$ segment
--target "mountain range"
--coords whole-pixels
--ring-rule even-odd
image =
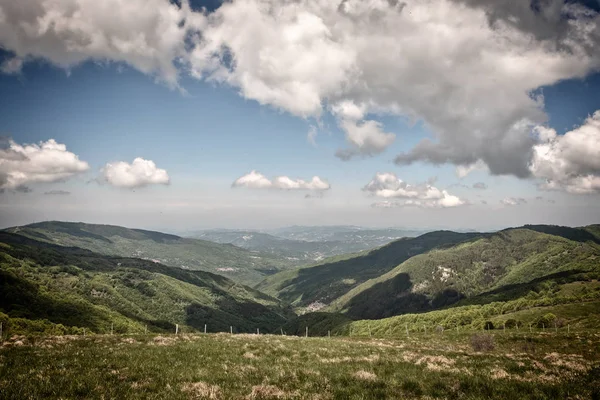
[[[286,247],[289,242],[318,243],[258,234],[256,241],[266,238],[273,251],[252,251],[235,246],[156,232],[105,225],[57,222],[44,222],[0,231],[0,319],[14,330],[73,333],[85,328],[95,332],[120,331],[171,331],[175,324],[190,330],[227,331],[232,328],[239,332],[277,332],[279,328],[294,333],[310,322],[325,334],[329,330],[339,333],[375,331],[392,333],[417,322],[424,325],[450,327],[468,325],[474,328],[511,321],[546,324],[554,311],[573,323],[594,317],[588,311],[600,303],[600,224],[576,228],[529,224],[492,233],[437,231],[414,237],[405,237],[368,250],[338,255],[297,268],[288,262],[297,247]],[[228,241],[243,232],[233,232]]]

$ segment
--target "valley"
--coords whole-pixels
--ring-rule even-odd
[[[75,397],[81,392],[135,398],[170,396],[174,398],[358,398],[375,395],[394,398],[398,393],[416,398],[515,398],[524,390],[535,391],[539,398],[556,398],[566,394],[587,397],[600,392],[597,380],[600,320],[600,225],[575,228],[532,225],[488,233],[436,231],[413,237],[405,237],[372,249],[333,256],[300,268],[278,263],[280,271],[257,280],[267,263],[286,258],[284,245],[279,258],[269,251],[264,259],[242,258],[253,252],[239,247],[147,231],[108,226],[52,222],[0,230],[0,387],[8,398],[19,398],[22,390],[47,398]],[[224,252],[245,273],[253,287],[230,278],[209,263]],[[75,355],[84,374],[76,377],[54,367],[42,367],[50,358],[73,364]],[[182,256],[205,260],[205,271],[167,263],[183,250]],[[43,380],[23,382],[18,363],[35,366]],[[159,378],[157,364],[179,365],[178,373]],[[206,361],[219,367],[203,370]],[[131,249],[156,248],[138,254]],[[112,358],[117,348],[124,358]]]

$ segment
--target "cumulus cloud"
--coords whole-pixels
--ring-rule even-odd
[[[336,152],[336,156],[342,160],[346,161],[356,156],[372,156],[381,153],[390,145],[394,142],[395,138],[394,134],[384,132],[380,123],[373,120],[369,120],[361,122],[357,122],[352,120],[345,120],[340,123],[342,128],[346,133],[346,138],[351,147],[346,149],[341,149]]]
[[[320,177],[314,176],[309,182],[301,179],[293,179],[286,176],[278,176],[272,179],[269,179],[260,173],[254,170],[249,173],[237,179],[233,182],[232,187],[245,187],[253,189],[269,189],[292,190],[308,190],[321,191],[330,189],[330,185]]]
[[[116,187],[127,188],[136,188],[156,184],[168,185],[171,181],[166,170],[158,168],[152,160],[146,160],[139,157],[134,159],[131,164],[123,161],[112,163],[107,163],[101,170],[101,174],[97,181],[104,182]]]
[[[456,196],[450,194],[445,190],[441,190],[433,186],[431,182],[417,185],[412,185],[405,182],[400,179],[393,173],[377,173],[373,179],[368,184],[363,187],[364,191],[376,197],[391,199],[403,199],[402,202],[389,200],[379,203],[375,203],[374,207],[380,207],[415,206],[427,208],[445,208],[461,206],[467,204],[467,201]]]
[[[176,86],[181,69],[197,78],[231,85],[243,96],[302,117],[320,118],[325,109],[334,114],[350,145],[336,153],[341,159],[379,154],[393,142],[394,134],[383,130],[379,116],[392,115],[422,121],[435,135],[395,158],[398,165],[421,161],[437,164],[452,163],[467,171],[480,162],[493,174],[510,174],[520,177],[531,177],[530,164],[536,142],[530,132],[547,121],[543,97],[530,94],[538,88],[571,78],[583,77],[600,66],[600,14],[568,0],[527,1],[487,0],[323,1],[231,0],[207,15],[191,11],[185,0],[181,6],[165,0],[31,0],[25,3],[5,1],[0,4],[0,46],[14,53],[19,60],[42,58],[66,68],[86,60],[122,61],[143,72],[153,74]],[[587,177],[574,184],[593,190],[597,182]]]
[[[526,199],[522,198],[509,197],[502,200],[501,199],[501,204],[507,206],[516,206],[520,205],[527,204],[527,203]]]
[[[179,73],[175,62],[185,54],[185,39],[191,26],[202,22],[202,14],[191,12],[185,1],[181,8],[169,1],[159,0],[30,0],[26,2],[14,1],[0,1],[0,47],[13,52],[17,56],[1,66],[4,72],[19,72],[23,59],[41,58],[59,67],[69,68],[88,60],[119,62],[126,63],[144,73],[153,74],[172,85],[176,85]]]
[[[475,189],[484,190],[488,188],[487,184],[486,184],[483,182],[477,182],[473,184],[473,188]]]
[[[530,170],[534,176],[543,180],[541,188],[551,190],[563,190],[575,194],[600,192],[600,110],[598,110],[579,127],[560,136],[552,129],[545,127],[537,127],[536,132],[541,143],[534,146]]]
[[[28,191],[27,185],[33,183],[45,183],[61,181],[88,170],[90,166],[86,162],[79,160],[78,156],[71,152],[67,151],[66,145],[58,143],[53,139],[37,144],[17,144],[13,139],[2,139],[0,143],[0,188],[21,191]]]
[[[509,12],[492,12],[496,8],[506,8],[505,2],[462,2],[446,0],[408,1],[402,2],[346,0],[339,3],[324,1],[235,0],[225,4],[208,17],[206,27],[190,58],[192,70],[196,75],[227,83],[240,89],[242,95],[301,116],[319,116],[327,106],[336,116],[352,148],[338,151],[339,158],[346,159],[358,154],[374,155],[390,144],[393,135],[383,132],[373,115],[390,114],[423,119],[436,136],[434,140],[426,140],[395,160],[400,164],[422,161],[438,164],[449,163],[467,167],[482,161],[493,174],[511,174],[521,177],[530,176],[528,165],[534,143],[529,134],[532,128],[546,121],[542,97],[532,97],[531,92],[540,86],[549,85],[564,79],[584,76],[598,66],[598,52],[583,43],[596,42],[595,32],[599,17],[591,11],[564,24],[557,19],[553,23],[565,25],[561,37],[534,36],[524,26],[510,22],[515,17]],[[510,9],[527,21],[545,17],[545,13],[526,7]],[[573,8],[565,2],[539,2],[539,9],[558,7],[560,16]],[[373,142],[360,139],[366,137],[375,137]]]
[[[0,66],[0,71],[5,74],[17,74],[21,72],[22,67],[23,63],[22,59],[21,59],[17,57],[12,57],[2,62]]]

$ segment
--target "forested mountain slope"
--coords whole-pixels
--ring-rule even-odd
[[[0,314],[6,330],[51,331],[56,333],[79,332],[84,328],[95,332],[108,333],[113,325],[114,332],[174,331],[175,323],[188,330],[203,330],[206,323],[209,332],[229,331],[231,325],[236,332],[274,331],[292,315],[290,310],[281,306],[278,300],[219,275],[202,271],[184,270],[141,259],[102,255],[84,249],[54,245],[7,232],[0,232]]]
[[[412,257],[385,274],[365,282],[349,291],[331,303],[327,310],[343,312],[353,318],[377,319],[400,314],[419,312],[442,308],[461,301],[464,305],[471,299],[479,299],[478,303],[485,303],[484,296],[491,300],[504,294],[505,298],[520,285],[542,281],[546,277],[566,276],[600,269],[600,246],[595,235],[586,235],[587,229],[570,229],[562,230],[537,227],[537,229],[509,229],[490,235],[474,239],[446,249],[437,249]],[[562,236],[546,234],[540,231],[551,231]],[[580,241],[566,239],[564,236],[575,238]]]
[[[353,256],[340,257],[315,266],[282,272],[269,277],[258,285],[258,289],[297,306],[307,306],[312,303],[317,302],[327,304],[364,282],[378,277],[386,273],[413,256],[438,248],[443,248],[485,235],[478,233],[458,233],[447,231],[436,231],[413,238],[403,238],[376,249]]]
[[[292,266],[288,260],[269,254],[253,252],[228,244],[219,244],[204,240],[183,238],[175,235],[137,229],[131,229],[118,226],[51,221],[6,229],[6,231],[29,237],[36,240],[64,246],[74,246],[90,250],[102,254],[141,258],[184,269],[207,271],[223,275],[243,284],[254,285],[268,275]]]

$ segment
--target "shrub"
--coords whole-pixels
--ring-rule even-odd
[[[476,351],[490,351],[495,348],[494,339],[493,335],[485,334],[475,334],[471,336],[470,341],[472,348]]]
[[[509,319],[507,319],[504,323],[504,327],[510,329],[522,326],[521,322],[511,318]]]
[[[548,313],[543,316],[538,318],[535,323],[538,328],[548,328],[553,327],[556,317],[553,313]]]

